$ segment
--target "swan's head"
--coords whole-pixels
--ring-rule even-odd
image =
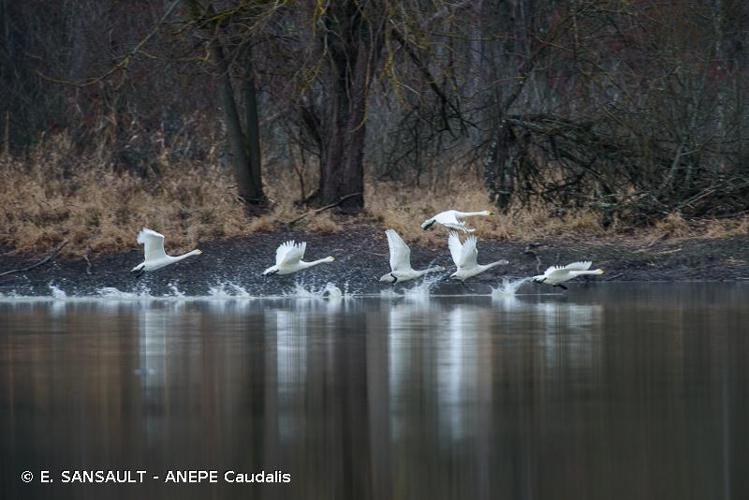
[[[424,230],[428,230],[435,224],[436,220],[433,218],[432,218],[425,221],[421,224],[422,229]]]
[[[201,255],[203,253],[202,250],[198,249],[197,249],[193,251],[195,255]]]
[[[457,271],[450,275],[450,279],[456,279],[461,280],[464,279],[460,276],[459,276]]]
[[[537,283],[542,283],[548,278],[544,275],[536,275],[531,278],[531,281]]]
[[[278,268],[276,266],[272,266],[268,268],[262,273],[265,276],[275,274],[279,272]]]
[[[395,283],[397,282],[397,278],[390,273],[388,273],[379,278],[379,282]]]
[[[487,216],[491,216],[495,214],[491,211],[485,210],[483,212],[482,210],[482,215]]]
[[[326,262],[331,262],[335,261],[335,258],[333,256],[329,256],[323,259]]]

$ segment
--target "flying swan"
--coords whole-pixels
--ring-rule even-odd
[[[469,233],[475,231],[475,229],[470,228],[460,219],[471,216],[488,216],[492,215],[492,212],[486,210],[477,212],[462,212],[455,210],[449,210],[440,213],[431,218],[424,221],[421,225],[422,229],[427,230],[431,228],[435,224],[439,224],[449,229],[461,231]]]
[[[145,258],[144,262],[134,267],[130,272],[137,273],[138,278],[145,272],[154,271],[184,259],[190,256],[203,254],[201,250],[196,249],[182,255],[176,256],[171,256],[167,255],[164,249],[164,235],[147,228],[143,228],[139,233],[137,237],[137,242],[144,246],[144,250]]]
[[[444,268],[440,266],[431,267],[423,270],[414,270],[411,265],[410,260],[410,249],[394,229],[389,229],[385,231],[388,242],[390,257],[390,264],[391,272],[382,276],[378,281],[393,283],[412,280],[431,272],[435,272],[444,271]]]
[[[301,260],[304,256],[306,246],[306,242],[297,243],[294,241],[288,241],[281,244],[276,251],[276,264],[266,269],[262,275],[270,275],[274,274],[283,275],[289,274],[315,266],[322,263],[333,262],[335,259],[331,256],[321,259],[309,262]]]
[[[531,278],[534,283],[542,283],[567,290],[567,287],[561,284],[578,276],[587,275],[600,275],[605,272],[601,269],[589,270],[593,263],[589,261],[570,263],[565,266],[550,266],[542,275],[538,275]]]
[[[448,244],[452,259],[457,267],[457,271],[450,276],[451,278],[458,279],[462,281],[499,265],[504,265],[508,264],[508,260],[500,260],[489,264],[483,265],[477,263],[477,240],[475,236],[471,235],[461,244],[460,238],[456,232],[450,232]]]

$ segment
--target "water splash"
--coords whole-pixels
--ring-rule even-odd
[[[331,283],[327,283],[323,291],[323,297],[327,298],[330,300],[341,300],[344,295],[342,291],[338,287]]]
[[[502,284],[495,288],[493,286],[491,293],[492,298],[510,297],[514,296],[519,288],[525,283],[532,278],[529,277],[517,279],[503,278]]]
[[[179,289],[174,283],[168,283],[168,288],[172,291],[173,297],[178,298],[182,298],[182,299],[186,298],[186,295],[182,292]]]
[[[271,300],[281,298],[326,300],[335,301],[347,300],[356,297],[348,292],[348,282],[344,285],[343,290],[331,282],[322,287],[317,287],[301,283],[297,283],[291,291],[281,294],[261,295],[253,295],[244,287],[230,281],[222,281],[208,288],[207,295],[191,295],[180,289],[178,283],[167,283],[167,289],[162,293],[155,294],[145,283],[141,283],[136,287],[127,291],[112,286],[101,287],[81,293],[73,289],[63,290],[59,284],[51,282],[47,285],[49,293],[41,295],[30,294],[26,295],[13,291],[0,292],[0,301],[7,302],[49,301],[64,302],[79,302],[96,300],[117,301],[136,301],[145,302],[154,301],[163,302],[212,301],[220,300],[234,301],[238,299],[267,299]]]
[[[392,300],[392,299],[403,298],[413,301],[425,301],[430,299],[432,288],[438,283],[442,281],[442,277],[433,275],[426,277],[420,281],[415,282],[411,287],[402,289],[399,293],[394,287],[382,290],[379,293],[380,298]]]
[[[143,294],[122,291],[114,287],[104,287],[97,290],[97,294],[99,297],[114,300],[131,300],[146,299],[151,297],[149,293]]]
[[[389,289],[385,289],[381,290],[379,294],[381,298],[390,300],[399,298],[402,296],[396,292],[393,288],[387,288]]]
[[[249,298],[255,298],[245,288],[232,282],[223,282],[209,288],[208,294],[211,298],[222,299]]]
[[[51,294],[51,297],[56,300],[64,300],[68,298],[68,297],[65,291],[61,289],[52,283],[51,282],[48,286],[49,289]]]
[[[336,300],[340,300],[345,297],[343,293],[334,283],[327,283],[323,288],[315,288],[312,286],[297,282],[292,290],[281,295],[286,298],[307,299],[320,300],[325,299]]]

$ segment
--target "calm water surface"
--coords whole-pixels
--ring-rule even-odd
[[[220,498],[405,499],[428,498],[696,499],[749,498],[749,392],[749,284],[619,285],[576,288],[565,295],[445,298],[418,301],[371,298],[340,301],[289,300],[261,301],[90,302],[0,303],[0,498]],[[139,485],[59,485],[62,469],[140,469],[162,478]],[[226,469],[247,473],[280,471],[291,474],[291,484],[232,485],[222,482]],[[164,474],[179,469],[218,469],[219,484],[164,485]],[[55,484],[22,483],[21,471],[51,470]]]

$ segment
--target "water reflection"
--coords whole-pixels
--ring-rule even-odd
[[[107,496],[158,498],[393,498],[746,498],[749,488],[742,470],[749,462],[744,446],[749,408],[746,395],[748,342],[746,334],[748,288],[739,285],[639,286],[579,289],[565,295],[450,298],[403,296],[388,299],[210,300],[205,301],[0,303],[0,454],[3,458],[0,498],[102,498],[102,487],[46,489],[38,484],[24,485],[17,479],[23,469],[90,467],[135,467],[158,471],[183,467],[241,471],[280,470],[293,474],[292,485],[253,487],[218,485],[171,489],[155,483],[128,490],[107,489]]]

